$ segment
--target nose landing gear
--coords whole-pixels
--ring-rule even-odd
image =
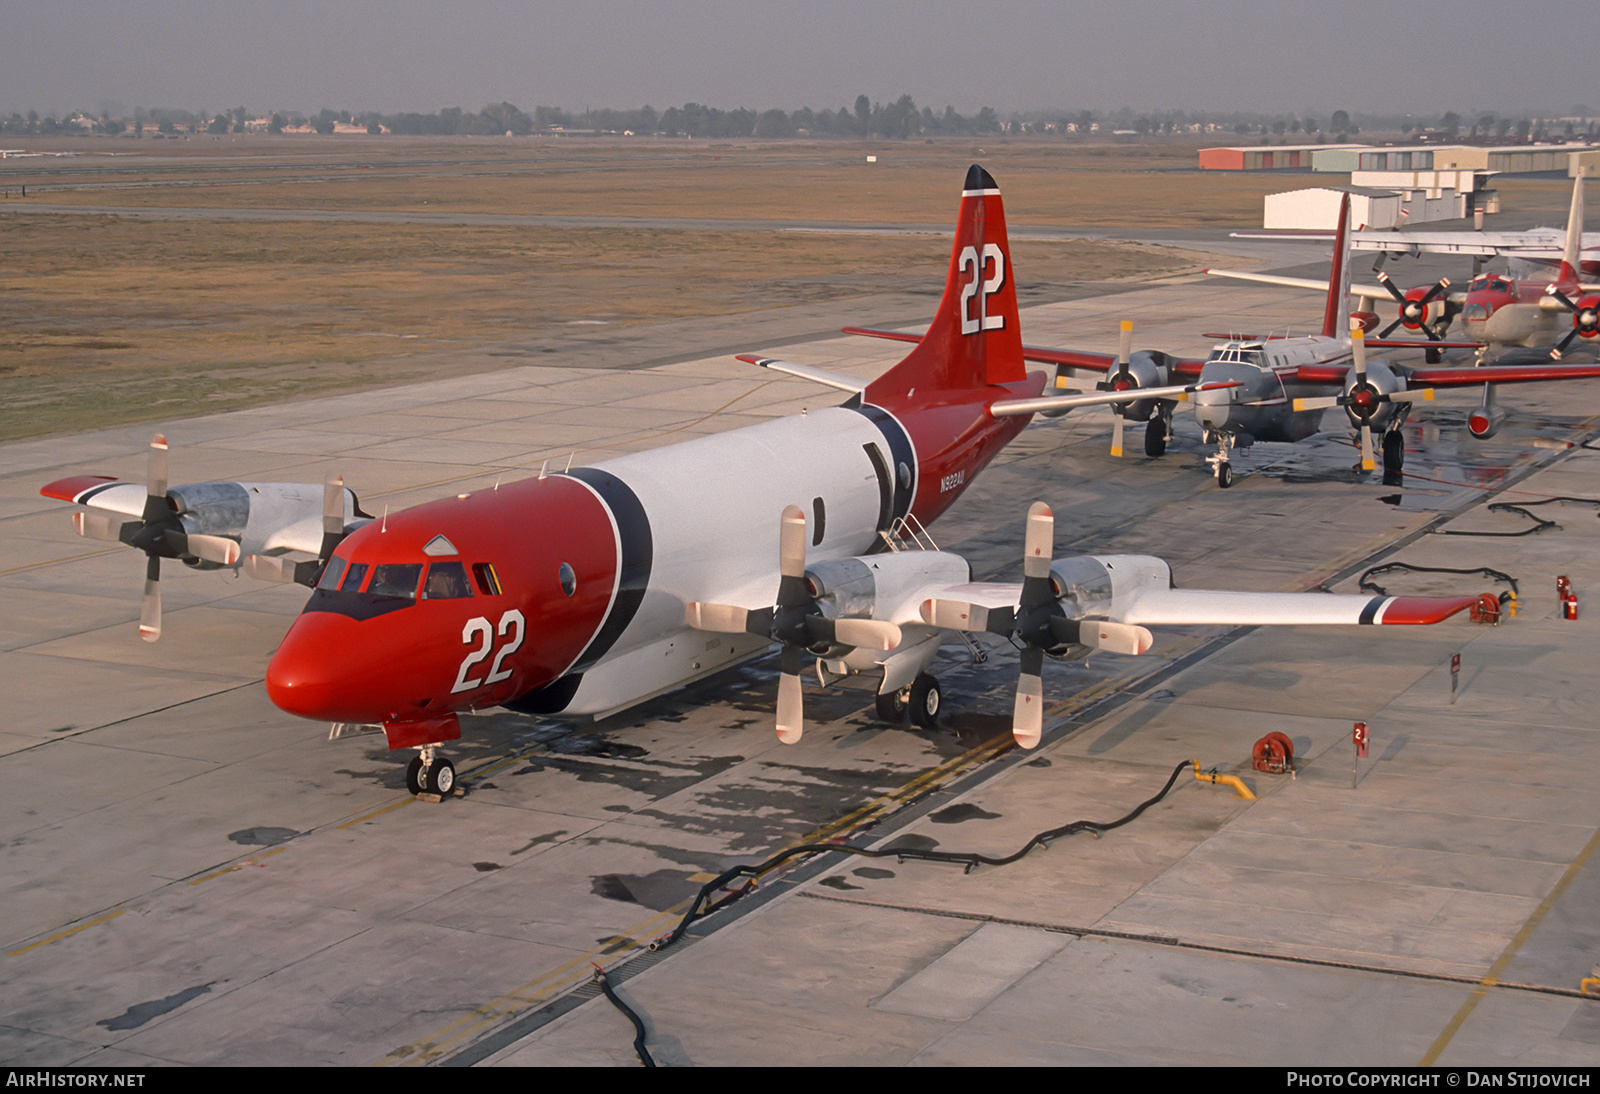
[[[435,795],[441,799],[452,794],[456,785],[455,770],[452,761],[440,754],[435,753],[433,744],[419,747],[419,755],[409,763],[406,772],[406,783],[408,791],[415,795]]]

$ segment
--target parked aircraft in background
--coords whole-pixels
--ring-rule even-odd
[[[1322,332],[1316,335],[1280,338],[1240,338],[1218,345],[1204,361],[1152,351],[1131,352],[1131,323],[1124,322],[1118,355],[1024,347],[1027,359],[1057,365],[1056,388],[1065,389],[1072,369],[1102,373],[1101,391],[1137,392],[1138,398],[1114,404],[1112,455],[1121,457],[1124,421],[1145,422],[1145,453],[1154,458],[1165,453],[1177,400],[1158,391],[1184,379],[1199,384],[1189,397],[1206,443],[1217,446],[1209,460],[1221,488],[1233,484],[1232,450],[1259,442],[1296,442],[1319,432],[1327,406],[1339,405],[1360,437],[1363,470],[1375,469],[1373,433],[1380,434],[1385,471],[1397,472],[1404,462],[1402,427],[1414,401],[1432,399],[1434,387],[1484,385],[1484,404],[1468,418],[1469,429],[1475,437],[1491,437],[1503,418],[1494,401],[1494,384],[1600,377],[1600,367],[1530,366],[1414,369],[1381,360],[1368,365],[1353,349],[1346,306],[1347,232],[1337,234],[1330,282],[1316,283],[1326,294]],[[1361,347],[1421,349],[1428,343],[1369,339],[1356,332]],[[918,335],[848,327],[847,332],[916,342]],[[1348,223],[1348,197],[1342,205],[1341,223]],[[1472,343],[1434,343],[1446,347],[1470,347]]]
[[[319,488],[216,483],[166,490],[162,443],[135,521],[78,517],[79,533],[109,538],[196,566],[230,565],[249,546],[251,574],[312,582],[316,587],[267,667],[266,692],[281,709],[307,718],[382,728],[390,747],[418,749],[407,775],[412,790],[447,793],[455,770],[437,746],[460,736],[459,714],[499,706],[523,712],[597,716],[622,709],[781,645],[776,733],[790,743],[803,732],[801,673],[875,675],[881,715],[931,725],[942,707],[938,682],[928,673],[946,628],[1012,635],[1023,651],[1013,730],[1023,746],[1038,744],[1042,727],[1042,658],[1148,651],[1153,624],[1433,624],[1477,602],[1477,597],[1408,598],[1174,590],[1168,564],[1145,555],[1051,559],[1051,516],[1042,505],[1029,511],[1022,584],[976,584],[960,555],[918,548],[903,532],[940,516],[1037,411],[1119,401],[1123,391],[1039,398],[1046,376],[1026,371],[1002,203],[992,177],[975,165],[966,177],[944,293],[932,326],[906,358],[871,383],[770,360],[762,363],[852,391],[841,405],[574,469],[466,493],[368,520],[336,480]],[[92,506],[138,489],[72,478],[43,487],[42,494]],[[1197,389],[1187,384],[1141,392],[1160,399]]]
[[[1380,333],[1385,337],[1400,325],[1423,334],[1433,343],[1428,360],[1435,364],[1450,324],[1457,317],[1461,318],[1464,336],[1479,347],[1479,359],[1495,347],[1540,347],[1554,344],[1550,357],[1559,360],[1576,337],[1591,341],[1600,335],[1600,285],[1583,283],[1580,276],[1583,246],[1584,190],[1582,177],[1575,180],[1563,249],[1555,260],[1555,277],[1517,279],[1498,273],[1476,273],[1464,292],[1448,292],[1451,283],[1444,279],[1432,286],[1400,290],[1385,274],[1379,273],[1380,286],[1352,286],[1351,293],[1371,301],[1395,301],[1399,306],[1399,317]],[[1328,291],[1328,284],[1307,279],[1209,269],[1213,275],[1261,283]]]

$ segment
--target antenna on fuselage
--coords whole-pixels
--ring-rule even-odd
[[[547,458],[542,464],[538,479],[542,480],[546,478],[548,474],[548,469],[549,461]]]
[[[386,503],[384,510],[383,516],[380,528],[380,533],[386,533],[387,517],[388,506]]]
[[[575,457],[575,450],[568,454],[570,455],[563,473],[569,473],[573,461]]]

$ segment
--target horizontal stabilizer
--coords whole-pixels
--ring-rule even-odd
[[[865,390],[866,382],[819,367],[783,361],[778,359],[741,354],[736,359],[775,371],[845,391],[858,394]]]

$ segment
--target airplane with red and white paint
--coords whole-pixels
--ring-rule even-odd
[[[1600,366],[1527,366],[1460,368],[1417,368],[1379,360],[1367,365],[1366,349],[1471,348],[1474,343],[1367,338],[1364,330],[1377,322],[1371,313],[1348,314],[1349,195],[1343,199],[1328,283],[1243,274],[1244,279],[1318,287],[1326,293],[1321,332],[1297,337],[1231,337],[1215,347],[1206,359],[1187,358],[1151,350],[1132,352],[1132,324],[1124,321],[1118,355],[1024,346],[1025,359],[1056,365],[1056,389],[1069,388],[1075,370],[1101,375],[1098,390],[1137,393],[1137,398],[1113,404],[1112,456],[1122,457],[1124,425],[1128,422],[1145,424],[1144,454],[1153,458],[1164,454],[1172,433],[1172,417],[1179,401],[1190,399],[1205,442],[1216,447],[1207,459],[1222,489],[1234,482],[1231,451],[1261,442],[1294,443],[1319,432],[1327,407],[1340,406],[1358,437],[1363,471],[1376,469],[1374,437],[1380,437],[1385,472],[1399,472],[1404,460],[1403,426],[1415,402],[1432,400],[1435,387],[1484,386],[1483,404],[1468,416],[1469,433],[1480,439],[1494,435],[1505,416],[1494,400],[1498,384],[1600,378]],[[920,334],[847,327],[846,333],[917,342]],[[1184,380],[1198,384],[1192,393],[1164,397],[1157,391]]]
[[[150,559],[141,634],[160,637],[158,569],[163,558],[311,584],[315,589],[266,668],[267,695],[285,712],[342,726],[380,727],[391,749],[417,749],[406,776],[413,792],[449,793],[456,773],[438,747],[461,735],[460,714],[494,708],[569,716],[608,715],[780,646],[776,734],[792,744],[803,730],[802,673],[813,667],[824,682],[849,673],[876,677],[879,714],[931,726],[942,707],[938,682],[929,672],[945,630],[991,632],[1014,638],[1024,651],[1012,727],[1022,746],[1038,745],[1042,730],[1042,658],[1147,652],[1154,625],[1433,624],[1480,602],[1480,597],[1380,597],[1179,590],[1160,558],[1123,555],[1052,558],[1053,515],[1039,503],[1027,515],[1021,584],[975,583],[964,557],[918,546],[910,532],[942,515],[1036,412],[1124,400],[1125,392],[1040,397],[1047,376],[1026,371],[1001,196],[990,175],[975,165],[966,177],[944,293],[931,327],[905,359],[868,384],[824,370],[760,358],[765,367],[813,378],[850,392],[840,405],[577,468],[465,493],[371,519],[337,478],[321,487],[286,484],[211,483],[167,489],[165,441],[153,453],[147,488],[90,476],[51,482],[41,493],[84,505],[78,533],[137,546]],[[1197,389],[1187,384],[1140,393],[1161,398]]]
[[[1600,285],[1582,281],[1584,202],[1584,179],[1575,179],[1565,240],[1554,278],[1514,278],[1498,273],[1476,273],[1464,292],[1450,292],[1450,280],[1401,291],[1386,274],[1379,273],[1380,286],[1351,286],[1351,294],[1370,300],[1398,303],[1399,316],[1379,334],[1384,338],[1401,326],[1430,340],[1430,362],[1436,362],[1450,324],[1459,316],[1465,338],[1477,346],[1479,362],[1494,348],[1550,346],[1551,359],[1559,360],[1577,337],[1592,345],[1600,335]],[[1306,279],[1208,269],[1212,275],[1260,283],[1327,291],[1328,283]]]

